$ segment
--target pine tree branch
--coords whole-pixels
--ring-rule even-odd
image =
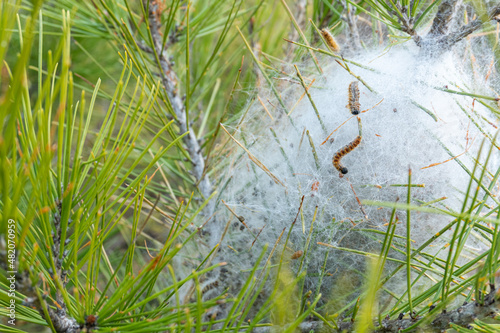
[[[48,313],[49,319],[57,333],[79,333],[83,329],[84,325],[79,324],[76,319],[68,315],[66,311],[67,309],[65,303],[59,300],[55,310],[46,303],[45,299],[40,299],[29,277],[28,271],[23,271],[25,272],[16,274],[16,290],[27,297],[23,300],[23,305],[37,310],[41,317],[47,320],[46,313]]]
[[[344,7],[345,13],[345,20],[348,26],[348,30],[347,32],[352,49],[356,51],[362,49],[360,37],[356,21],[357,19],[355,13],[355,9],[353,10],[349,3],[345,0],[345,6],[341,1],[340,4]]]
[[[485,22],[482,21],[481,18],[477,18],[468,24],[462,27],[458,31],[450,33],[446,36],[446,40],[444,42],[446,43],[445,47],[449,48],[461,40],[480,28],[484,23],[488,21],[495,20],[499,21],[500,9],[500,5],[497,5],[491,10]]]
[[[56,283],[55,299],[54,303],[55,309],[49,306],[45,299],[45,294],[40,297],[37,292],[35,287],[30,279],[28,271],[24,270],[22,273],[18,273],[15,278],[16,284],[16,289],[22,294],[26,296],[23,302],[25,306],[36,309],[44,320],[49,320],[57,333],[76,333],[81,332],[85,325],[78,323],[76,319],[67,314],[67,307],[61,291]],[[61,226],[62,200],[60,199],[56,201],[56,208],[53,216],[55,231],[52,237],[53,241],[52,251],[50,253],[56,269],[56,272],[49,271],[53,279],[58,279],[61,283],[63,289],[66,286],[67,280],[66,278],[67,274],[62,265],[65,258],[69,252],[60,253],[61,238],[62,232]],[[69,239],[65,239],[64,242],[67,243]],[[48,313],[48,319],[46,318]]]
[[[423,49],[425,53],[437,55],[449,49],[455,44],[475,31],[482,27],[483,24],[491,20],[495,20],[500,21],[500,5],[495,6],[486,17],[478,18],[463,26],[454,31],[449,31],[451,23],[463,1],[461,0],[443,0],[439,6],[436,14],[434,18],[430,32],[425,37],[421,37],[414,29],[414,18],[409,18],[404,7],[397,3],[395,5],[399,12],[394,11],[393,14],[396,15],[401,26],[400,30],[411,36],[417,45]]]
[[[456,9],[461,2],[462,1],[445,0],[440,6],[437,14],[435,18],[430,32],[424,39],[423,45],[428,52],[439,54],[449,49],[454,45],[483,26],[483,24],[492,20],[496,20],[499,21],[500,9],[500,4],[492,8],[486,18],[481,17],[474,20],[454,31],[448,32],[449,25],[456,12]]]
[[[159,64],[162,81],[171,105],[177,119],[177,123],[181,134],[188,131],[187,119],[185,105],[178,91],[178,77],[168,56],[167,50],[162,44],[162,37],[160,33],[161,22],[156,14],[160,11],[158,0],[149,0],[148,22],[154,45],[153,46],[159,58]],[[189,134],[184,137],[183,141],[188,152],[193,167],[192,172],[198,186],[199,191],[205,199],[209,197],[212,191],[212,185],[208,175],[204,174],[205,160],[194,131],[189,131]],[[213,209],[213,204],[209,203],[205,208],[206,216],[211,216]]]
[[[466,303],[451,312],[444,311],[436,316],[432,322],[424,327],[421,325],[415,325],[423,317],[409,318],[405,318],[401,314],[399,318],[393,320],[385,319],[371,332],[382,333],[396,333],[414,326],[416,327],[406,332],[434,332],[438,333],[449,329],[451,324],[454,324],[463,327],[469,327],[476,320],[480,320],[493,317],[499,314],[499,304],[497,294],[498,290],[492,287],[491,292],[485,296],[483,302],[479,303],[478,302]],[[310,322],[304,322],[298,326],[298,331],[307,333],[313,330],[317,333],[355,332],[356,328],[355,323],[351,322],[345,322],[337,323],[338,329],[333,328],[327,325],[322,321],[312,321]],[[254,333],[282,332],[285,328],[283,327],[261,327],[253,330]]]
[[[433,36],[431,37],[436,37],[445,35],[448,31],[451,22],[459,6],[461,5],[462,1],[450,0],[443,0],[439,6],[430,31],[428,37]]]

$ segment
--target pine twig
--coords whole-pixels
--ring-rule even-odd
[[[155,51],[158,56],[162,82],[168,96],[171,105],[177,119],[177,123],[181,134],[188,131],[187,117],[185,105],[178,91],[178,77],[168,56],[167,49],[162,46],[162,37],[159,32],[160,26],[156,14],[159,10],[159,2],[154,0],[149,0],[148,22]],[[193,166],[192,172],[195,178],[200,192],[205,199],[209,197],[212,191],[212,185],[208,175],[203,173],[205,165],[205,160],[194,131],[189,131],[188,135],[184,136],[183,141],[190,157],[191,162]],[[205,209],[206,215],[210,216],[214,207],[213,203],[209,203]]]
[[[430,324],[425,327],[425,332],[442,332],[450,328],[451,323],[463,327],[469,327],[474,321],[496,316],[499,312],[499,304],[497,294],[498,290],[492,286],[490,293],[486,295],[481,303],[476,302],[466,303],[452,311],[442,311]],[[397,319],[383,319],[380,324],[371,332],[384,333],[395,333],[404,330],[407,332],[416,332],[423,329],[419,324],[423,317],[406,318],[401,314]],[[311,321],[301,323],[297,329],[301,332],[309,332],[312,330],[319,333],[336,332],[354,332],[355,328],[355,323],[350,321],[348,322],[337,322],[338,329],[331,326],[327,325],[322,321]],[[262,327],[253,329],[253,333],[282,332],[285,327]]]
[[[468,24],[462,27],[457,31],[449,34],[446,39],[446,47],[450,47],[461,40],[469,35],[481,27],[485,23],[488,21],[495,20],[500,21],[498,17],[500,14],[500,5],[497,5],[491,10],[485,22],[482,21],[481,18],[477,18]]]
[[[85,324],[78,323],[76,319],[68,315],[67,311],[67,307],[60,289],[59,288],[57,282],[54,302],[55,308],[48,306],[44,295],[39,295],[37,288],[31,281],[28,270],[17,273],[15,277],[16,289],[26,297],[23,302],[23,305],[36,309],[42,317],[49,322],[56,332],[61,333],[80,333],[85,326],[87,329],[94,328],[95,322],[89,327]],[[54,280],[58,279],[61,283],[61,287],[65,288],[67,281],[66,277],[67,273],[63,268],[62,265],[64,259],[68,254],[66,250],[61,256],[60,252],[61,238],[62,233],[61,226],[62,201],[57,199],[53,217],[54,221],[55,231],[52,237],[53,243],[51,256],[54,262],[56,272],[50,272]],[[64,242],[67,243],[69,240],[65,238]]]
[[[432,24],[431,30],[427,36],[431,36],[436,37],[446,35],[447,31],[448,33],[449,26],[459,6],[461,5],[462,1],[450,0],[445,0],[440,3],[438,10]]]
[[[344,7],[345,11],[345,21],[346,21],[349,28],[348,30],[348,34],[351,44],[351,46],[354,51],[358,51],[362,48],[361,43],[360,37],[356,21],[355,14],[355,9],[354,11],[346,0],[345,3],[345,7],[341,1],[340,4]]]
[[[457,5],[457,1],[447,0],[442,3],[438,9],[438,13],[434,19],[431,30],[425,38],[425,44],[430,49],[439,53],[448,50],[455,44],[482,27],[484,23],[493,20],[499,21],[500,9],[500,5],[497,5],[491,9],[486,17],[479,17],[456,30],[447,33],[452,18],[456,12]]]

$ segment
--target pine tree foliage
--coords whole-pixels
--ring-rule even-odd
[[[340,332],[414,332],[419,331],[498,332],[498,271],[500,263],[498,180],[498,139],[484,128],[497,127],[499,116],[500,51],[499,44],[500,5],[489,0],[332,0],[1,0],[0,9],[0,331],[5,332]],[[282,216],[293,216],[285,228],[274,233],[254,226],[225,201],[232,185],[224,178],[232,169],[231,156],[259,178],[254,182],[282,181],[252,153],[252,134],[243,136],[246,118],[259,102],[271,119],[296,126],[291,115],[301,100],[311,107],[321,132],[332,132],[320,118],[319,102],[313,93],[327,66],[335,66],[373,94],[376,90],[361,72],[376,72],[359,58],[375,49],[388,51],[400,45],[416,48],[418,56],[438,63],[443,55],[462,47],[473,73],[490,86],[484,94],[469,86],[435,87],[452,97],[466,96],[489,112],[489,118],[469,113],[470,123],[484,140],[470,168],[451,153],[446,163],[458,163],[467,175],[467,187],[462,189],[461,210],[450,209],[438,199],[427,202],[415,200],[411,169],[406,175],[405,197],[396,202],[359,201],[359,205],[387,211],[389,219],[383,228],[368,230],[370,240],[379,244],[378,252],[339,247],[334,244],[314,244],[317,206],[307,235],[304,197]],[[364,278],[341,306],[333,307],[341,293],[322,294],[328,256],[322,257],[318,285],[308,290],[309,266],[315,245],[359,257],[366,265],[358,274]],[[449,223],[417,247],[412,244],[411,224],[419,213],[447,217]],[[286,169],[292,169],[280,132],[271,128],[269,142],[275,142]],[[304,130],[300,143],[310,148],[312,165],[321,166],[312,135]],[[236,254],[253,251],[246,269],[231,272]],[[230,246],[234,228],[246,232],[244,250]],[[350,105],[354,116],[360,113],[358,86],[352,85]],[[362,125],[359,119],[359,137],[330,168],[343,170],[339,159],[361,144]],[[392,292],[385,282],[403,273],[402,292]],[[481,243],[481,251],[467,251],[468,261],[460,260],[472,237]],[[305,248],[295,249],[293,232],[303,228]],[[431,246],[447,232],[450,236],[438,255]],[[415,102],[415,107],[437,122],[436,112]],[[284,83],[300,88],[302,96],[293,100]],[[266,123],[254,117],[251,129],[267,128]],[[399,216],[405,216],[405,232],[399,233]]]

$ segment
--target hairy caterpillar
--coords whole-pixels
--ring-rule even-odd
[[[359,93],[358,82],[354,81],[350,83],[348,90],[348,103],[347,107],[349,108],[351,113],[354,115],[356,115],[360,113]]]
[[[217,287],[218,287],[219,283],[217,280],[208,284],[202,289],[201,294],[204,294],[213,289]]]
[[[361,140],[361,136],[359,134],[355,139],[355,140],[350,143],[342,148],[338,151],[336,153],[333,158],[333,164],[336,169],[343,174],[346,174],[348,171],[348,169],[340,164],[340,162],[341,158],[353,150],[360,144]]]
[[[325,40],[329,48],[334,52],[338,52],[340,51],[340,47],[339,46],[332,35],[331,34],[327,29],[322,29],[321,32],[321,34]]]

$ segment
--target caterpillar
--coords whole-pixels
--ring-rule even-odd
[[[208,284],[202,289],[201,294],[204,294],[213,289],[217,287],[218,287],[219,283],[217,280]]]
[[[348,103],[347,107],[349,108],[351,113],[354,115],[356,115],[360,113],[359,93],[358,82],[354,81],[350,83],[348,90]]]
[[[325,40],[329,48],[334,52],[338,52],[340,51],[340,47],[339,46],[332,35],[331,34],[327,29],[322,29],[321,32],[321,34]]]
[[[358,135],[355,139],[354,141],[353,141],[336,152],[333,158],[333,164],[336,169],[343,174],[347,174],[348,173],[348,169],[340,164],[340,162],[341,158],[353,150],[360,144],[362,136]]]

